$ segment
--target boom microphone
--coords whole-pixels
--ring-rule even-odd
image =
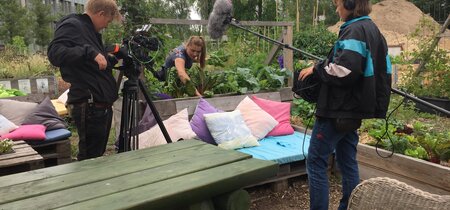
[[[232,5],[231,0],[216,0],[212,11],[209,17],[207,29],[209,34],[211,38],[216,39],[220,38],[223,35],[227,28],[227,26],[231,21],[232,17],[231,13],[233,8]]]

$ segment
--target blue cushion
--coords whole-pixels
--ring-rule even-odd
[[[255,158],[265,160],[269,160],[274,161],[280,164],[288,163],[297,161],[304,160],[307,155],[310,140],[310,136],[307,134],[305,139],[304,134],[296,131],[294,134],[281,136],[272,136],[264,138],[259,141],[260,146],[255,147],[238,149],[237,151],[252,155]]]
[[[59,128],[61,129],[57,129],[48,131],[45,132],[46,136],[45,142],[54,141],[62,140],[66,139],[71,136],[71,132],[68,130],[63,128]]]

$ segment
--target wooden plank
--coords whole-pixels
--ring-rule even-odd
[[[30,154],[32,155],[28,155],[19,157],[12,159],[1,161],[0,165],[0,169],[6,167],[12,166],[14,165],[18,165],[26,163],[30,163],[34,162],[38,160],[43,160],[43,158],[38,154]]]
[[[8,202],[14,202],[0,207],[8,208],[19,204],[21,210],[33,207],[37,209],[45,209],[54,208],[70,204],[76,202],[86,201],[97,197],[104,196],[117,192],[119,192],[162,181],[184,176],[184,175],[228,164],[233,162],[245,160],[251,157],[240,153],[223,150],[213,146],[212,146],[184,152],[180,152],[166,155],[159,158],[154,157],[140,160],[126,165],[109,165],[104,168],[83,173],[75,173],[44,180],[12,186],[6,189],[0,189],[0,204],[4,204]],[[60,194],[70,195],[63,198]],[[55,200],[49,204],[48,200]],[[175,188],[177,185],[170,185]]]
[[[126,186],[119,187],[130,187],[133,183],[138,186],[151,180],[157,181],[209,168],[245,159],[251,158],[251,156],[244,154],[220,149],[215,146],[205,144],[197,147],[164,154],[132,160],[127,162],[106,164],[100,167],[94,169],[71,173],[63,176],[59,176],[10,186],[0,189],[0,203],[4,203],[66,189],[106,180],[112,183],[123,183],[127,181],[122,179],[129,179],[134,180]],[[124,178],[125,175],[139,172],[136,176]],[[97,189],[94,193],[98,194],[102,191]],[[184,169],[185,164],[190,166]],[[144,180],[138,178],[143,176]],[[71,195],[72,199],[76,197]]]
[[[281,99],[279,99],[283,102],[290,102],[294,99],[292,89],[292,87],[284,87],[279,90]]]
[[[365,180],[370,178],[381,177],[387,177],[395,179],[401,181],[410,185],[427,192],[442,195],[450,195],[450,192],[434,186],[428,184],[418,180],[413,179],[393,173],[387,170],[380,168],[373,167],[372,165],[368,165],[364,163],[359,163],[358,167],[359,167],[360,178],[361,180]]]
[[[450,191],[450,169],[447,167],[432,163],[422,160],[398,154],[394,154],[391,158],[382,158],[376,154],[374,147],[362,144],[358,144],[358,151],[357,156],[358,162],[378,168],[384,169],[385,171],[389,171],[393,174],[397,174],[401,176],[408,177],[419,182],[424,182],[433,186]],[[390,152],[382,149],[378,149],[378,152],[383,156],[388,156]]]
[[[229,192],[247,185],[257,182],[275,175],[278,168],[276,162],[253,159],[247,159],[245,160],[236,162],[207,170],[197,172],[151,184],[129,190],[123,191],[109,195],[63,207],[60,209],[150,209],[154,210],[159,209],[171,209],[195,203],[205,199],[217,196],[225,192]]]
[[[43,179],[86,170],[95,169],[102,166],[113,163],[121,164],[126,162],[147,157],[151,157],[158,156],[165,153],[181,150],[188,149],[192,147],[198,147],[206,143],[196,140],[186,140],[181,142],[172,143],[171,146],[163,145],[151,148],[133,151],[125,153],[121,153],[111,156],[105,156],[93,159],[86,160],[66,165],[62,165],[49,168],[41,169],[30,172],[23,173],[0,177],[0,189],[4,187],[32,181],[37,180]],[[151,152],[146,151],[149,149],[151,149]]]
[[[265,65],[268,65],[272,63],[274,58],[278,51],[281,47],[280,45],[276,44],[274,44],[269,52],[269,53],[264,62]],[[280,36],[277,41],[280,42],[284,41],[283,40],[283,36]]]

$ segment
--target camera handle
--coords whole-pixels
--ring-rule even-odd
[[[139,143],[137,127],[138,127],[139,106],[139,102],[138,95],[140,89],[144,96],[144,97],[154,116],[165,138],[167,143],[173,143],[154,104],[148,94],[146,88],[143,83],[142,80],[138,78],[137,80],[131,79],[125,81],[122,91],[123,93],[122,108],[120,129],[119,140],[119,148],[118,152],[124,152],[132,150],[137,150]]]

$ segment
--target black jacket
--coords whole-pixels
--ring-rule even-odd
[[[112,67],[105,70],[100,70],[96,61],[94,60],[98,53],[102,53],[107,59],[108,57],[102,42],[101,34],[96,31],[92,22],[89,16],[85,14],[71,14],[61,19],[56,25],[55,35],[53,40],[50,44],[48,50],[48,57],[51,63],[59,68],[64,81],[71,83],[70,90],[68,94],[68,99],[67,103],[75,103],[86,102],[92,95],[94,102],[112,104],[118,97],[118,90],[116,82],[112,74]]]
[[[321,84],[317,105],[316,115],[320,117],[333,118],[350,118],[354,119],[385,118],[390,99],[391,81],[391,65],[388,53],[387,45],[385,39],[377,27],[367,15],[349,20],[342,25],[339,34],[339,38],[328,57],[329,62],[321,66],[316,64],[313,76],[319,80]]]

